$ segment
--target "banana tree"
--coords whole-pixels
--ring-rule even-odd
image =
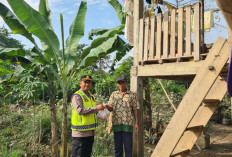
[[[126,44],[119,36],[115,36],[114,31],[122,30],[121,26],[113,30],[109,30],[92,42],[91,45],[84,49],[80,55],[77,54],[77,46],[80,39],[84,36],[85,20],[87,9],[87,2],[81,2],[78,12],[69,30],[69,36],[66,41],[66,45],[64,44],[63,31],[63,21],[62,14],[60,15],[62,38],[62,50],[60,50],[60,45],[59,40],[55,33],[54,33],[50,16],[51,12],[48,6],[48,0],[40,0],[39,11],[35,10],[23,0],[7,0],[13,11],[13,13],[5,6],[0,2],[0,15],[12,31],[14,33],[23,35],[35,45],[29,52],[23,49],[17,48],[13,49],[9,48],[0,47],[0,55],[10,57],[15,56],[20,63],[24,63],[26,60],[30,60],[26,63],[35,62],[44,66],[48,70],[46,71],[49,85],[53,91],[55,78],[57,78],[62,89],[63,95],[63,114],[61,142],[62,143],[60,156],[66,157],[67,147],[67,93],[73,79],[80,70],[90,65],[102,57],[115,51],[120,51],[124,53],[128,50],[125,46]],[[57,156],[57,142],[55,139],[52,143],[52,156]],[[32,35],[32,34],[40,39],[42,47],[42,51],[37,45]],[[55,111],[51,109],[51,115],[55,117]],[[31,58],[24,57],[22,56],[28,56]],[[55,126],[55,123],[51,124]]]
[[[126,14],[127,13],[123,12],[123,7],[118,0],[107,0],[109,4],[113,7],[117,15],[119,22],[120,20],[121,25],[113,28],[111,29],[92,29],[89,33],[89,39],[92,40],[94,36],[101,36],[105,34],[107,32],[111,32],[111,37],[114,37],[116,35],[124,35],[124,33],[123,31],[125,27],[126,19]],[[128,52],[133,48],[130,44],[125,42],[124,47],[119,47],[114,58],[112,62],[111,68],[114,72],[114,67],[117,61],[120,61],[127,53]],[[126,48],[127,50],[128,51],[123,51],[119,50],[122,48],[122,49]],[[121,29],[118,29],[119,28]]]

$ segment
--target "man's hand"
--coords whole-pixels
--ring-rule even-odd
[[[139,128],[137,124],[135,126],[135,131],[138,132],[139,132]]]
[[[106,108],[102,105],[97,105],[96,108],[99,112],[99,110],[104,110]]]
[[[110,112],[113,111],[113,107],[109,106],[110,105],[105,105],[105,106]]]

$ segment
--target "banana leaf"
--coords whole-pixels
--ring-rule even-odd
[[[69,36],[66,41],[66,53],[70,54],[72,56],[76,56],[77,52],[77,46],[79,41],[84,35],[85,24],[85,20],[87,9],[87,2],[84,2],[82,1],[79,8],[78,12],[73,22],[70,27],[69,32]]]
[[[25,37],[33,43],[35,44],[34,38],[33,38],[31,33],[27,30],[17,17],[4,5],[1,2],[0,5],[0,15],[3,19],[7,25],[8,25],[12,32],[12,33],[17,34],[23,35]]]
[[[53,30],[53,28],[51,18],[51,11],[48,4],[48,0],[40,0],[39,7],[39,13],[44,16],[49,24],[51,29]]]
[[[116,51],[120,51],[124,53],[129,50],[125,47],[123,47],[126,43],[118,36],[116,36],[112,38],[101,44],[101,45],[94,49],[82,60],[77,68],[79,70],[86,67],[96,61],[100,58],[101,58],[111,53]]]
[[[122,32],[122,30],[123,30],[125,26],[123,25],[119,25],[121,26],[118,26],[107,31],[99,37],[92,42],[91,45],[84,49],[82,53],[80,58],[83,59],[90,53],[91,49],[93,49],[97,47],[103,43],[104,42],[113,37],[118,33]]]
[[[70,27],[69,32],[69,36],[66,41],[65,58],[65,63],[66,63],[68,67],[68,71],[74,67],[72,66],[76,63],[75,62],[77,55],[77,48],[79,40],[84,36],[85,24],[85,20],[87,9],[87,2],[84,2],[82,1],[79,8],[78,12],[73,22]]]
[[[21,65],[24,69],[28,69],[27,70],[31,68],[31,65],[34,63],[30,62],[32,61],[24,57],[16,57],[10,61],[13,63],[16,62]]]
[[[23,0],[16,0],[18,1],[12,0],[7,0],[10,5],[12,9],[16,15],[21,21],[23,23],[27,30],[36,36],[41,40],[42,45],[44,45],[43,50],[43,52],[47,54],[49,58],[54,59],[58,62],[59,61],[58,58],[60,56],[59,49],[60,48],[59,41],[56,35],[50,27],[49,23],[48,23],[46,18],[37,11],[35,10],[30,6]]]
[[[0,57],[3,56],[13,57],[18,56],[24,56],[28,54],[27,51],[21,48],[10,48],[0,47]]]
[[[122,7],[118,0],[108,0],[108,1],[115,10],[117,14],[118,18],[121,23],[121,24],[125,24],[126,20],[126,12],[125,14],[122,10]]]
[[[101,35],[105,33],[105,32],[109,30],[110,29],[92,29],[89,33],[88,39],[91,40],[93,40],[93,38],[91,37]]]
[[[127,53],[128,52],[134,47],[129,45],[131,44],[128,43],[124,45],[122,43],[122,47],[124,47],[122,48],[119,47],[118,49],[122,49],[122,50],[120,50],[122,51],[117,51],[115,56],[112,62],[111,69],[114,69],[114,67],[116,63],[117,62],[121,60]],[[126,49],[126,51],[123,51],[123,50],[124,49]]]
[[[34,46],[29,53],[30,53],[30,57],[34,59],[34,61],[35,61],[41,64],[49,64],[50,63],[49,60],[46,59],[42,54],[40,49],[36,46]]]

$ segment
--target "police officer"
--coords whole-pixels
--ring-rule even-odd
[[[96,116],[96,112],[100,110],[104,110],[104,106],[102,105],[97,105],[96,107],[95,97],[89,92],[91,88],[92,82],[92,77],[88,75],[83,75],[82,77],[81,75],[80,83],[79,83],[81,88],[76,92],[75,92],[71,98],[72,112],[71,125],[73,141],[72,142],[72,157],[90,157],[92,152],[92,148],[94,140],[95,130],[98,126],[97,118]]]

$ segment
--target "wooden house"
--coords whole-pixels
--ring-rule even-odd
[[[231,49],[230,44],[227,39],[219,37],[212,47],[206,47],[204,43],[203,20],[202,18],[204,9],[200,2],[193,5],[182,8],[174,9],[170,12],[166,12],[150,17],[143,17],[143,0],[134,0],[134,12],[133,16],[134,24],[133,36],[134,54],[134,64],[131,70],[131,90],[137,93],[141,107],[139,114],[139,124],[140,128],[139,133],[134,133],[133,156],[142,157],[144,153],[143,124],[143,114],[142,110],[143,92],[142,78],[149,77],[174,80],[183,80],[192,81],[191,85],[185,95],[157,145],[152,154],[152,157],[160,157],[179,156],[184,157],[188,155],[209,120],[227,91],[226,75],[227,75]],[[232,2],[229,0],[216,0],[231,29],[232,23]],[[185,29],[182,28],[185,22]],[[194,31],[191,32],[192,26]]]

